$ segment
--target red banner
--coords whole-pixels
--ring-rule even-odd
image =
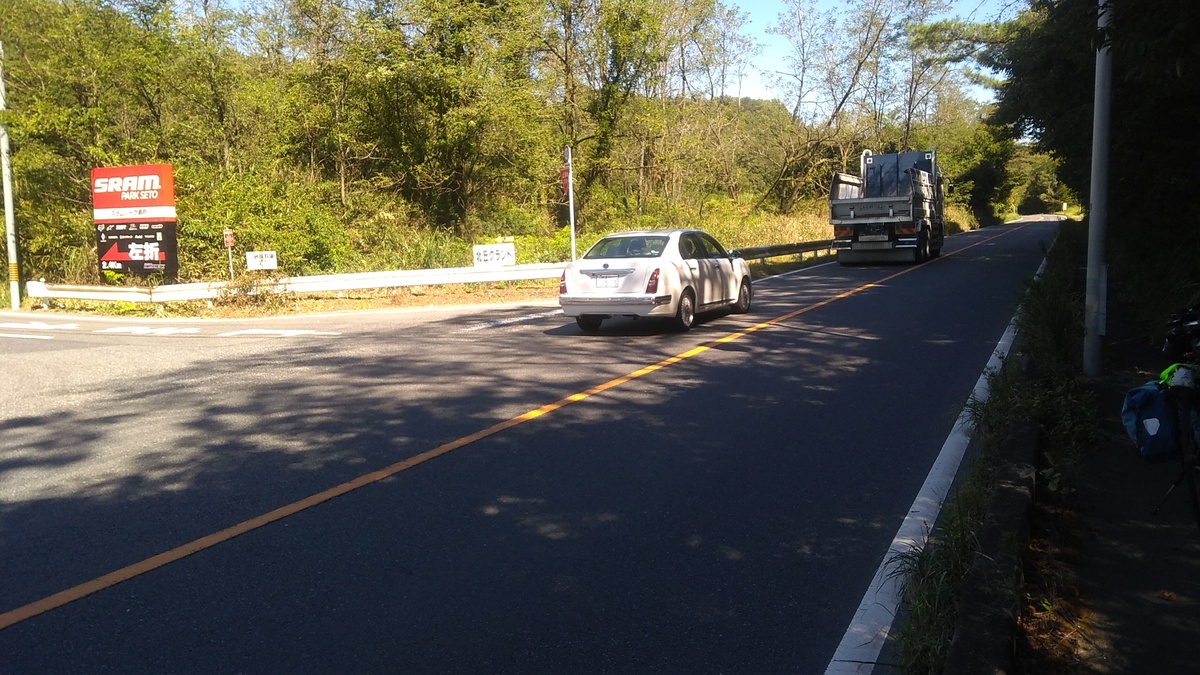
[[[131,166],[95,168],[91,171],[94,217],[95,223],[174,222],[176,218],[172,165],[166,164]]]

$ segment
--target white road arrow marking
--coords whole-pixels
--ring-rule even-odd
[[[473,326],[456,331],[458,333],[472,332],[482,330],[501,327],[517,323],[532,321],[549,316],[561,314],[561,309],[556,309],[551,311],[504,319],[497,320]]]

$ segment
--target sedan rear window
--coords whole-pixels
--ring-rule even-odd
[[[668,236],[635,236],[631,237],[613,237],[601,239],[584,254],[584,259],[648,258],[658,258],[662,253],[668,240]]]

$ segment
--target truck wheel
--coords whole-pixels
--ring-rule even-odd
[[[915,262],[920,265],[930,259],[930,252],[929,241],[927,232],[923,232],[918,235],[917,247],[915,253]]]

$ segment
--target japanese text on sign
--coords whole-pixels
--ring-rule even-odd
[[[500,266],[516,264],[515,259],[515,247],[513,243],[502,243],[498,244],[477,245],[473,246],[474,266]]]
[[[277,256],[275,251],[252,251],[246,253],[246,266],[247,270],[274,270],[278,268]]]

